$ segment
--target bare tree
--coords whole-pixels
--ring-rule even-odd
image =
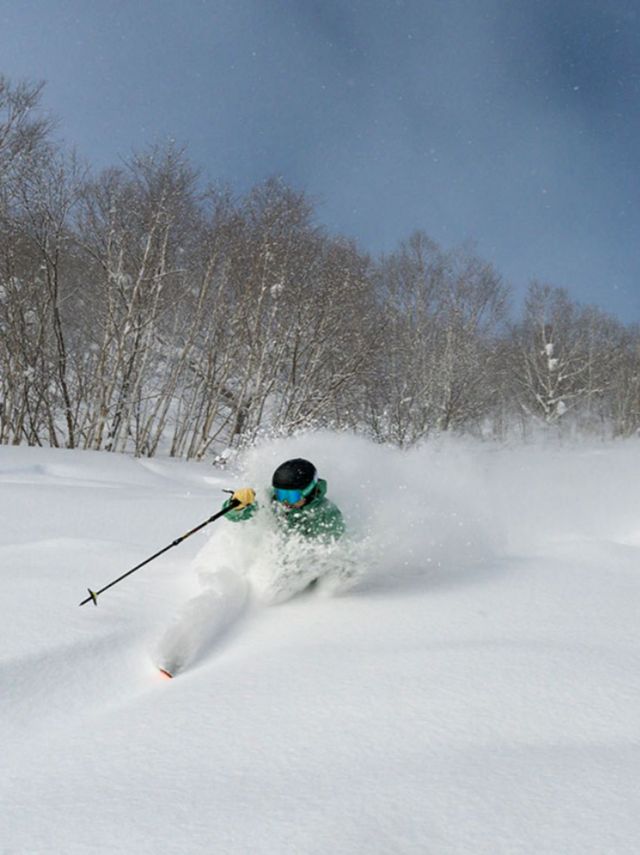
[[[0,342],[0,440],[18,443],[24,440],[34,445],[48,440],[55,443],[57,439],[55,420],[48,393],[49,375],[49,339],[46,282],[41,269],[42,258],[35,252],[23,205],[27,186],[47,158],[55,157],[56,151],[48,139],[52,123],[41,115],[39,107],[42,86],[24,83],[13,85],[6,77],[0,76],[0,328],[2,335]]]
[[[513,369],[514,393],[525,415],[545,425],[556,424],[570,413],[583,419],[592,419],[598,401],[603,399],[609,388],[622,352],[621,326],[606,315],[591,307],[582,307],[572,301],[564,289],[532,283],[527,296],[523,321],[513,328]]]
[[[640,328],[636,325],[621,329],[616,348],[618,357],[610,381],[606,402],[606,418],[611,420],[613,435],[626,437],[636,434],[640,431]]]
[[[416,233],[397,252],[381,261],[376,279],[376,288],[385,324],[385,335],[379,350],[376,370],[370,375],[365,421],[376,437],[408,446],[433,431],[472,428],[487,413],[496,394],[492,371],[498,333],[506,311],[507,290],[495,270],[465,248],[446,253],[422,233]]]
[[[184,245],[196,216],[194,194],[195,175],[180,151],[157,149],[135,158],[123,169],[107,171],[84,188],[79,228],[79,239],[92,273],[91,293],[94,327],[92,383],[87,389],[88,409],[84,434],[86,447],[122,450],[132,441],[137,452],[141,453],[149,429],[147,409],[154,406],[163,382],[159,362],[166,364],[166,354],[162,353],[162,333],[185,284]]]
[[[43,147],[47,144],[52,127],[52,121],[41,114],[40,103],[43,84],[31,84],[24,81],[14,85],[6,76],[0,75],[0,184],[4,203],[7,204],[7,194],[15,190],[15,182],[20,180],[29,171],[33,158],[40,157]]]

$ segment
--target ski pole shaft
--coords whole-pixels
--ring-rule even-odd
[[[93,591],[89,588],[89,597],[85,598],[79,605],[81,606],[91,601],[97,606],[97,597],[104,592],[172,548],[180,544],[186,539],[206,526],[234,509],[241,502],[232,499],[229,505],[206,520],[197,526],[176,539],[171,543],[97,591]]]

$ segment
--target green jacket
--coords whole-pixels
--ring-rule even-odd
[[[326,497],[327,487],[327,480],[319,479],[315,494],[310,502],[299,508],[293,508],[287,511],[279,507],[276,501],[272,499],[271,506],[279,526],[284,531],[288,533],[297,533],[307,538],[330,541],[339,539],[345,532],[345,525],[340,509]],[[235,522],[245,521],[253,517],[260,506],[257,502],[242,509],[229,511],[226,515],[226,519]],[[223,508],[229,507],[230,499],[223,504]]]

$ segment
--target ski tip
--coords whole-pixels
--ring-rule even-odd
[[[158,670],[160,675],[162,679],[173,679],[174,675],[167,670],[159,667]]]

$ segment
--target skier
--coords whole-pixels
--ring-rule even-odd
[[[341,512],[335,504],[326,498],[327,484],[325,479],[319,478],[315,466],[309,461],[299,457],[282,463],[273,473],[270,509],[275,515],[279,527],[283,533],[297,533],[306,538],[327,542],[338,540],[346,530]],[[234,500],[240,503],[236,508],[226,514],[226,518],[234,523],[252,518],[259,509],[255,491],[250,487],[244,487],[234,491],[231,497],[223,504],[223,510]]]
[[[343,583],[355,574],[357,567],[342,551],[342,543],[338,549],[339,555],[332,547],[345,533],[345,525],[339,508],[326,497],[327,481],[319,478],[314,465],[306,459],[294,459],[283,462],[273,473],[270,509],[275,516],[279,542],[283,538],[287,542],[279,544],[276,562],[260,561],[238,569],[233,562],[226,564],[225,551],[216,547],[215,554],[222,557],[222,563],[212,566],[209,553],[200,557],[202,593],[190,600],[160,640],[155,655],[155,663],[164,677],[172,677],[195,659],[205,647],[214,643],[221,633],[243,613],[251,587],[256,589],[259,599],[268,603],[282,602],[314,584],[322,577],[334,573],[334,579]],[[235,523],[250,519],[261,511],[254,488],[244,487],[234,491],[222,508],[228,509],[233,499],[240,503],[224,515]],[[256,552],[248,555],[263,554],[261,544]]]

